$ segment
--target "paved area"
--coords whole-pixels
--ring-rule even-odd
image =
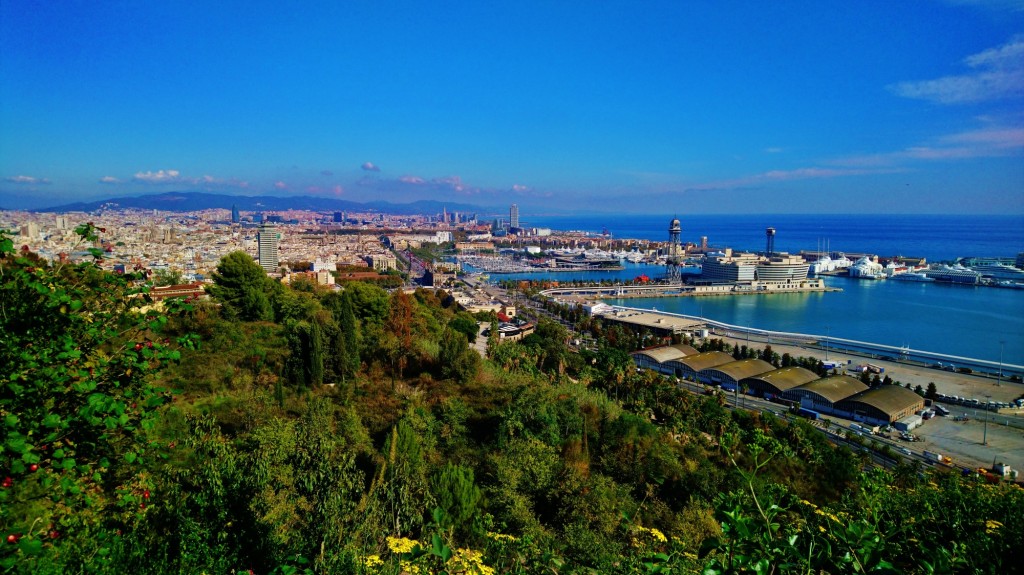
[[[480,354],[482,358],[486,358],[487,348],[487,336],[483,333],[490,328],[490,322],[479,322],[479,330],[475,341],[471,345],[472,348]]]
[[[953,408],[950,417],[934,417],[912,432],[922,440],[907,445],[915,450],[927,450],[951,457],[955,464],[973,468],[982,467],[988,468],[999,462],[1008,464],[1014,469],[1024,472],[1024,430],[1004,425],[1009,419],[1005,416],[980,412],[974,414],[969,410],[965,410],[971,420],[965,421],[955,421],[953,416],[966,412],[961,408]]]
[[[1024,385],[1003,380],[999,385],[996,380],[986,377],[951,372],[909,364],[875,359],[829,351],[827,360],[844,362],[851,361],[853,366],[860,364],[869,363],[885,368],[885,374],[904,384],[909,382],[913,386],[920,385],[926,389],[929,382],[934,382],[939,393],[983,400],[1011,402],[1024,394]],[[731,344],[747,345],[759,349],[770,343],[774,351],[781,354],[788,353],[792,356],[816,357],[821,360],[826,360],[824,351],[816,347],[806,347],[782,344],[758,338],[731,337],[718,333],[711,336],[723,339]]]

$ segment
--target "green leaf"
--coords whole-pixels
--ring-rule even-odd
[[[61,448],[59,448],[53,451],[52,457],[55,459],[63,459],[65,456],[65,450]]]
[[[12,428],[16,427],[19,419],[15,414],[8,414],[5,418],[5,423],[7,427]]]
[[[35,556],[40,554],[42,550],[42,542],[38,539],[34,539],[22,538],[19,544],[19,547],[22,553],[28,556]]]
[[[125,460],[129,463],[133,463],[137,460],[137,455],[133,452],[129,452],[125,454]]]
[[[61,420],[60,416],[56,414],[50,413],[43,418],[42,423],[43,426],[49,428],[56,428],[60,426]]]

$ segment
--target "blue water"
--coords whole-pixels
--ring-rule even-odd
[[[872,281],[827,277],[826,285],[842,288],[843,292],[746,296],[619,299],[611,303],[705,317],[730,324],[773,330],[824,335],[994,361],[1024,365],[1024,290],[893,281]],[[831,240],[831,250],[928,257],[929,261],[950,260],[959,256],[1013,256],[1024,249],[1024,216],[920,216],[698,215],[681,217],[684,241],[696,241],[705,234],[713,245],[763,250],[765,226],[777,228],[776,250],[814,249],[819,238]],[[667,239],[669,216],[634,216],[618,221],[601,216],[530,218],[526,226],[601,232],[605,227],[617,238]],[[624,270],[609,272],[571,272],[493,275],[492,280],[532,278],[565,281],[580,279],[591,281],[632,279],[642,273],[655,278],[665,275],[662,267],[627,263]]]
[[[876,254],[882,256],[922,256],[933,262],[950,260],[962,256],[998,256],[1011,257],[1024,250],[1024,215],[991,216],[965,215],[860,215],[837,214],[817,215],[800,214],[788,215],[707,215],[664,214],[660,215],[598,216],[535,216],[523,218],[523,227],[546,227],[558,230],[577,230],[599,233],[606,229],[615,237],[667,241],[669,221],[675,216],[681,220],[683,241],[698,244],[701,236],[707,236],[710,245],[760,251],[765,248],[765,227],[776,228],[775,246],[777,251],[795,252],[828,246],[832,251]]]

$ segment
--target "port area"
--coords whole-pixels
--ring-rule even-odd
[[[926,450],[950,456],[955,467],[973,469],[992,466],[994,461],[1008,464],[1017,469],[1024,468],[1024,412],[999,413],[942,403],[951,412],[948,416],[934,416],[912,431],[919,441],[909,442],[901,440],[897,432],[869,438],[891,445],[895,449],[905,447],[918,454]],[[854,367],[867,361],[884,369],[884,374],[903,384],[920,385],[924,388],[934,382],[938,393],[996,401],[1010,402],[1024,394],[1024,384],[1000,381],[983,374],[962,374],[909,363],[873,358],[867,359],[864,355],[830,351],[826,359]],[[709,337],[722,339],[731,345],[743,345],[759,347],[770,344],[775,352],[797,356],[824,358],[823,350],[816,341],[798,344],[757,336],[748,339],[746,335],[731,334],[725,330],[709,331]],[[833,416],[822,416],[831,421],[832,428],[847,428],[854,422]]]
[[[843,289],[827,286],[821,279],[810,279],[792,282],[758,281],[730,283],[719,283],[703,285],[676,284],[593,286],[575,286],[557,287],[544,290],[541,294],[547,297],[582,302],[613,298],[642,298],[757,295],[780,293],[839,292]]]

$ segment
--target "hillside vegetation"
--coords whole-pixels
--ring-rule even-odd
[[[1009,573],[1021,570],[1014,554],[1024,540],[1024,491],[1012,485],[990,485],[971,477],[904,466],[883,472],[845,448],[836,448],[808,424],[726,407],[721,397],[692,395],[656,374],[636,372],[628,352],[637,341],[611,329],[596,351],[569,352],[565,328],[541,321],[535,333],[516,343],[489,338],[486,359],[471,348],[479,319],[461,311],[443,291],[391,292],[355,281],[336,293],[302,282],[287,286],[271,280],[242,252],[222,259],[208,301],[151,302],[143,275],[115,275],[95,263],[50,265],[0,235],[0,535],[0,569],[13,573],[335,573]],[[79,229],[87,246],[99,232],[88,225]]]

